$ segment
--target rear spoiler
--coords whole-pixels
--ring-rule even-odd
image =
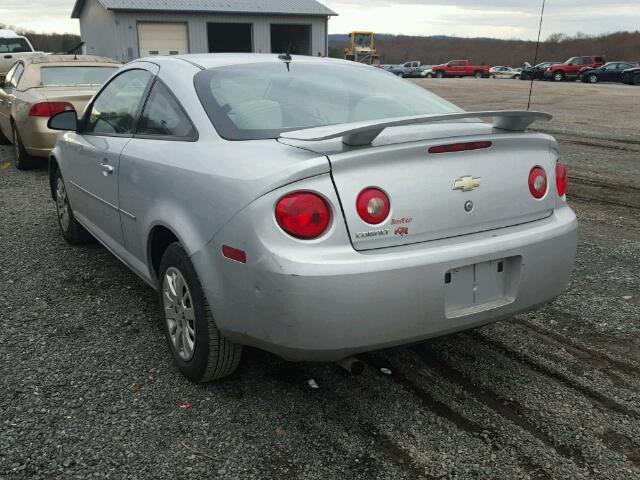
[[[525,131],[534,121],[548,121],[552,119],[551,115],[540,112],[518,111],[483,111],[481,112],[469,112],[401,117],[342,124],[318,127],[281,133],[279,138],[302,141],[322,141],[341,137],[344,144],[351,146],[363,146],[371,144],[386,128],[410,125],[469,119],[492,118],[494,128],[518,132]]]

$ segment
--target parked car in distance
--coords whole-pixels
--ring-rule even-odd
[[[422,66],[424,67],[420,75],[421,77],[426,78],[432,78],[433,76],[433,71],[432,69],[433,65],[428,65],[430,66]]]
[[[477,78],[490,77],[489,66],[483,65],[477,66],[471,65],[468,60],[452,60],[445,64],[433,66],[432,69],[433,74],[436,78],[455,77],[461,77],[472,76]]]
[[[521,80],[540,80],[545,79],[545,73],[546,69],[553,65],[563,63],[561,62],[553,61],[551,62],[543,62],[536,65],[532,66],[528,64],[522,69],[520,77]]]
[[[490,74],[490,78],[499,78],[518,79],[520,78],[522,69],[515,69],[510,67],[500,66],[495,66],[489,69]]]
[[[0,29],[0,80],[4,78],[15,62],[26,57],[38,54],[42,54],[42,52],[36,52],[30,42],[26,37],[19,35],[13,31]]]
[[[577,221],[566,200],[567,176],[553,137],[525,130],[534,121],[552,118],[539,112],[466,112],[422,88],[372,67],[342,60],[263,54],[194,54],[138,60],[127,64],[97,93],[79,120],[75,111],[60,112],[49,120],[50,127],[64,130],[50,156],[50,185],[61,233],[70,244],[82,243],[92,235],[157,291],[166,339],[177,368],[193,382],[206,382],[234,372],[245,344],[264,349],[290,360],[339,361],[358,353],[415,342],[504,319],[558,297],[569,283],[576,251]]]
[[[18,169],[31,168],[38,163],[34,157],[47,158],[54,145],[59,132],[47,129],[47,120],[54,114],[61,111],[72,110],[82,112],[85,106],[96,91],[121,65],[114,60],[86,55],[37,55],[18,60],[0,84],[0,143],[13,143],[15,152],[14,161]]]
[[[632,68],[623,72],[622,77],[622,82],[626,84],[640,86],[640,67],[636,68]]]
[[[639,66],[636,62],[619,62],[609,62],[602,66],[597,68],[584,68],[580,70],[579,75],[580,80],[585,83],[590,83],[594,84],[600,82],[622,82],[622,76],[624,71]]]
[[[422,72],[428,69],[430,69],[431,65],[422,65],[420,61],[410,61],[404,63],[400,65],[394,65],[386,69],[387,71],[403,78],[411,78],[418,77],[422,76]]]
[[[601,66],[606,62],[606,58],[603,56],[577,56],[569,59],[564,63],[551,65],[546,69],[544,74],[546,78],[556,81],[574,80],[578,78],[579,73],[582,68],[596,68]]]

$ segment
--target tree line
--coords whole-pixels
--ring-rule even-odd
[[[400,63],[410,60],[418,60],[425,64],[441,64],[453,59],[467,59],[477,65],[503,65],[517,67],[526,62],[533,63],[536,49],[536,41],[507,40],[488,38],[466,38],[443,36],[432,36],[428,37],[380,34],[376,36],[376,47],[381,58],[381,63]],[[640,31],[630,32],[625,31],[602,35],[589,35],[580,33],[572,36],[557,33],[549,36],[545,41],[541,42],[538,54],[538,62],[547,61],[564,61],[573,56],[592,55],[605,55],[608,60],[623,60],[640,62]],[[344,48],[348,46],[349,35],[329,35],[330,56],[340,58],[344,57]]]
[[[13,27],[10,25],[5,25],[0,23],[0,29],[4,29],[13,30],[17,33],[28,38],[36,51],[40,51],[58,53],[64,53],[69,51],[81,42],[80,36],[75,34],[66,33],[62,34],[54,33],[37,33],[33,31]]]

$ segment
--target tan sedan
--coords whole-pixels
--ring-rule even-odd
[[[99,88],[120,66],[118,62],[106,58],[84,55],[41,55],[22,59],[15,63],[0,86],[0,143],[13,143],[15,150],[15,165],[19,170],[36,166],[35,156],[46,158],[55,144],[58,133],[47,128],[47,121],[53,114],[66,110],[75,110],[80,115],[88,102]]]

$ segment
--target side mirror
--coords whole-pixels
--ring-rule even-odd
[[[60,112],[50,117],[47,123],[47,127],[52,130],[71,131],[76,131],[78,127],[78,120],[76,112],[73,110],[66,111]]]

